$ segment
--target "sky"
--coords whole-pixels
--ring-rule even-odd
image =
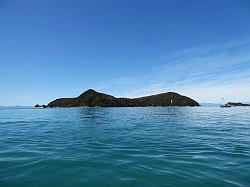
[[[220,102],[222,97],[227,101],[233,101],[250,102],[250,0],[209,0],[205,1],[195,0],[90,0],[37,0],[0,0],[0,104],[5,106],[20,105],[29,106],[37,104],[45,104],[57,98],[78,96],[84,91],[90,88],[119,97],[136,97],[172,91],[191,97],[199,102]]]

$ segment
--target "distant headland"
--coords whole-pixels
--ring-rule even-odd
[[[250,104],[246,104],[239,102],[229,102],[224,105],[221,105],[221,107],[231,107],[244,106],[250,106]]]
[[[34,107],[39,108],[47,108],[70,107],[142,107],[155,106],[153,107],[160,106],[200,106],[200,104],[194,100],[188,97],[172,92],[163,93],[154,95],[136,98],[117,98],[113,96],[102,93],[100,93],[92,89],[89,89],[76,98],[63,98],[57,99],[51,102],[46,106],[47,105],[41,105],[43,106],[37,105]]]

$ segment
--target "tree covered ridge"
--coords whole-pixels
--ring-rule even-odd
[[[59,107],[136,107],[159,106],[200,106],[199,103],[192,99],[188,97],[180,95],[180,94],[172,92],[168,92],[154,95],[136,98],[130,99],[132,98],[117,98],[108,94],[100,93],[92,89],[89,89],[76,98],[63,98],[57,99],[51,102],[46,106],[50,108]]]

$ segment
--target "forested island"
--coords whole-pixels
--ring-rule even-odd
[[[155,95],[148,96],[136,98],[117,98],[108,94],[100,93],[92,89],[89,89],[83,93],[79,96],[74,98],[63,98],[57,99],[51,102],[46,106],[47,105],[41,105],[43,106],[37,105],[34,107],[39,108],[47,108],[70,107],[142,107],[155,106],[153,107],[160,106],[200,106],[200,104],[194,100],[188,97],[172,92],[163,93]]]
[[[229,102],[225,105],[230,106],[234,106],[232,107],[241,106],[250,106],[250,104],[246,104],[239,102]]]

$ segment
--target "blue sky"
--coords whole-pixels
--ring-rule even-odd
[[[46,104],[50,101],[59,97],[73,97],[78,95],[86,89],[91,88],[117,96],[135,97],[169,91],[173,91],[190,96],[200,102],[220,102],[222,96],[231,101],[250,101],[250,2],[246,0],[211,0],[207,1],[159,0],[92,0],[86,1],[74,0],[70,1],[56,0],[52,1],[46,0],[37,1],[29,0],[0,0],[0,105],[23,105]]]

